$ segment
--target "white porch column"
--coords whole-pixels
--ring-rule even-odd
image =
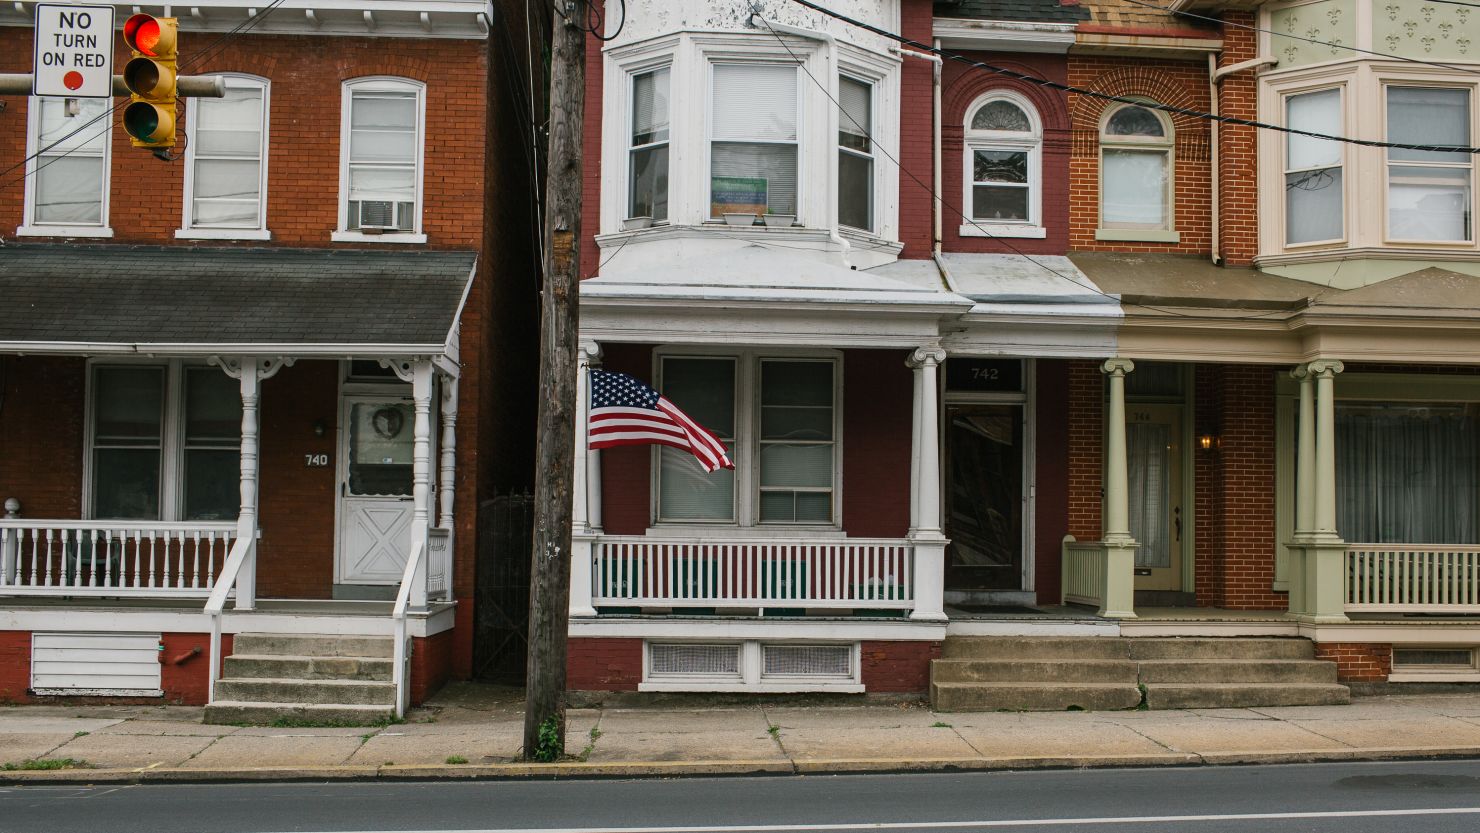
[[[1134,364],[1130,359],[1114,358],[1104,362],[1100,370],[1109,377],[1109,397],[1105,430],[1104,512],[1102,538],[1107,560],[1106,579],[1100,615],[1115,618],[1134,618],[1134,557],[1137,544],[1130,534],[1128,515],[1128,471],[1125,404],[1125,375],[1134,369]]]
[[[1298,421],[1298,441],[1296,465],[1296,515],[1292,539],[1287,548],[1289,559],[1287,566],[1288,589],[1288,611],[1301,614],[1306,608],[1305,585],[1306,546],[1313,531],[1315,510],[1315,458],[1316,454],[1314,380],[1306,365],[1299,365],[1290,371],[1290,376],[1299,381]]]
[[[421,544],[424,552],[413,577],[409,601],[411,608],[424,610],[427,605],[427,536],[431,515],[431,405],[434,370],[431,360],[417,359],[411,369],[411,379],[414,410],[413,457],[413,513],[410,531],[412,547]]]
[[[439,382],[440,394],[441,419],[439,475],[439,502],[438,527],[451,530],[454,523],[454,510],[456,463],[456,431],[459,379],[454,376],[443,376]]]
[[[568,612],[571,617],[595,617],[597,613],[592,602],[592,559],[600,524],[599,459],[588,447],[591,394],[590,376],[593,363],[599,360],[600,347],[592,342],[581,342],[577,349],[577,372],[574,463],[572,486],[572,544]]]
[[[939,346],[925,346],[914,351],[909,362],[915,374],[914,466],[911,539],[914,552],[914,608],[911,619],[944,621],[943,600],[946,539],[941,528],[939,405],[938,367],[947,355]]]
[[[237,530],[238,539],[249,541],[249,547],[236,581],[235,610],[250,610],[255,608],[259,504],[259,403],[261,382],[274,376],[281,368],[292,364],[293,359],[249,357],[234,359],[216,357],[210,360],[230,376],[238,380],[242,404],[239,482],[240,503]]]
[[[1340,622],[1348,620],[1344,613],[1346,546],[1336,530],[1335,394],[1334,381],[1336,375],[1344,370],[1343,362],[1325,359],[1311,362],[1306,369],[1315,380],[1315,406],[1313,488],[1313,524],[1304,549],[1303,594],[1302,618],[1317,622]]]
[[[911,464],[909,486],[909,505],[910,529],[912,533],[919,527],[918,509],[919,503],[920,466],[922,442],[920,434],[921,426],[922,386],[922,371],[916,364],[913,352],[905,364],[916,371],[912,374],[913,380],[912,409]]]

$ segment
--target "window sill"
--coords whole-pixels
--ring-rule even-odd
[[[175,232],[175,239],[192,240],[215,240],[230,241],[234,240],[249,241],[270,241],[273,237],[269,230],[261,229],[195,228],[193,229],[180,229]]]
[[[1042,239],[1046,237],[1046,229],[1040,226],[1009,224],[976,223],[960,225],[959,234],[963,237],[1003,238],[1032,239]]]
[[[341,231],[331,232],[331,242],[397,243],[402,244],[419,244],[427,242],[427,236],[423,233],[405,233],[367,234],[357,231]]]
[[[1174,230],[1099,228],[1095,234],[1095,239],[1101,241],[1140,242],[1180,243],[1180,233]]]
[[[76,237],[99,238],[110,238],[114,236],[113,230],[108,227],[37,226],[35,226],[37,225],[17,227],[16,236],[47,237],[72,238]]]

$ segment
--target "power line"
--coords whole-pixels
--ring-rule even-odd
[[[1170,8],[1141,0],[1125,0],[1133,4],[1179,16],[1217,23],[1222,25],[1250,31],[1258,32],[1338,49],[1390,59],[1394,59],[1411,63],[1445,69],[1473,75],[1480,75],[1480,71],[1455,65],[1425,60],[1397,54],[1385,53],[1329,41],[1322,40],[1225,20],[1205,15]]]
[[[876,141],[866,126],[859,123],[836,99],[829,88],[813,75],[806,65],[762,15],[754,14],[751,19],[759,19],[809,78],[833,104],[869,141],[884,156],[917,185],[931,195],[933,201],[943,207],[948,207],[985,236],[1003,246],[1032,264],[1069,283],[1124,306],[1133,306],[1174,317],[1197,318],[1202,317],[1146,304],[1128,302],[1091,284],[1080,281],[1036,259],[1007,240],[993,234],[959,208],[950,205],[930,186],[904,165],[880,143]],[[1276,310],[1265,314],[1232,316],[1219,320],[1257,320],[1283,314],[1287,310]]]
[[[1195,109],[1111,94],[1088,88],[1052,81],[1021,72],[973,60],[961,54],[922,43],[837,12],[807,0],[790,1],[852,26],[907,46],[968,66],[1047,88],[1112,102],[1128,104],[1229,125],[1244,126],[1287,134],[1366,147],[1423,151],[1427,152],[1480,154],[1480,148],[1454,145],[1425,145],[1361,139],[1309,131],[1247,119],[1209,113]]]

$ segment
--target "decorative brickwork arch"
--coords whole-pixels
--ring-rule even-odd
[[[969,74],[945,90],[942,105],[942,123],[946,134],[960,137],[968,110],[982,97],[990,93],[1005,90],[1015,92],[1028,100],[1036,110],[1042,124],[1045,140],[1056,134],[1062,139],[1062,132],[1070,128],[1065,94],[1032,83],[981,71]],[[1040,74],[1034,68],[1012,62],[998,62],[994,65],[1031,75]]]
[[[1094,77],[1086,88],[1116,96],[1147,99],[1162,104],[1196,110],[1205,110],[1204,103],[1194,97],[1185,84],[1179,83],[1157,68],[1141,66],[1124,66],[1109,70]],[[1101,122],[1107,108],[1117,106],[1116,102],[1079,94],[1072,94],[1073,156],[1091,156],[1097,154]],[[1178,159],[1190,161],[1208,161],[1209,122],[1194,116],[1168,113],[1176,135],[1176,154]]]

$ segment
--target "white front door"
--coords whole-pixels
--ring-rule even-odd
[[[413,444],[414,411],[410,402],[396,397],[346,397],[343,415],[340,525],[337,582],[341,584],[382,585],[399,583],[409,554],[410,541],[409,526],[412,518]]]

